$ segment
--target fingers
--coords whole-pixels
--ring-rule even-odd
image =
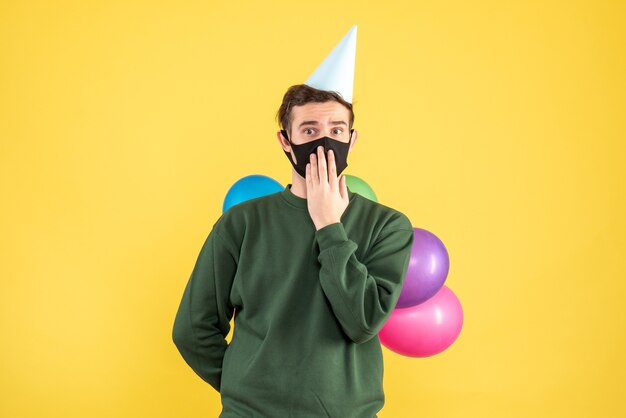
[[[312,184],[316,185],[322,183],[329,184],[332,189],[338,189],[338,182],[335,155],[333,150],[328,150],[328,156],[327,159],[323,147],[319,146],[316,150],[316,154],[310,154],[310,176]]]
[[[337,189],[338,187],[338,183],[335,158],[334,151],[329,149],[328,154],[328,175],[329,183],[332,189]]]
[[[309,163],[306,165],[305,174],[305,178],[306,182],[307,190],[312,186],[311,167],[311,163]]]
[[[319,177],[320,181],[328,182],[328,175],[326,159],[324,149],[324,147],[318,145],[317,150],[317,156],[319,173]]]
[[[340,194],[344,199],[348,199],[348,193],[346,183],[346,179],[345,174],[343,177],[342,175],[339,181],[339,188]]]
[[[310,167],[311,181],[313,185],[315,185],[319,184],[319,177],[317,160],[315,154],[311,154],[310,157]]]

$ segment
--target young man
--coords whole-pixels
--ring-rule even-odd
[[[243,202],[230,208],[218,219],[203,246],[184,292],[174,325],[173,340],[184,359],[195,372],[220,393],[223,407],[220,417],[308,418],[319,417],[346,418],[373,418],[384,405],[383,358],[378,333],[396,305],[408,265],[414,230],[407,217],[398,211],[351,192],[340,174],[347,164],[347,156],[357,140],[357,132],[352,130],[354,116],[351,105],[338,94],[297,84],[285,93],[278,115],[283,130],[277,132],[278,141],[292,164],[292,181],[283,191]],[[231,343],[225,341],[235,311],[234,331]]]

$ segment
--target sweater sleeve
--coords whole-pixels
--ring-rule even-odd
[[[225,339],[230,329],[230,321],[233,315],[234,308],[229,300],[229,296],[237,266],[233,244],[218,233],[214,227],[203,245],[185,289],[173,325],[172,338],[181,355],[194,372],[219,392],[220,390],[223,358],[228,345]]]
[[[324,292],[332,307],[334,313],[346,335],[356,343],[363,343],[369,340],[379,332],[395,307],[400,295],[408,266],[413,239],[413,230],[407,218],[402,215],[402,222],[382,230],[376,241],[361,261],[354,255],[358,247],[356,243],[349,239],[341,222],[328,225],[315,232],[320,251],[318,259],[321,264],[319,279]]]

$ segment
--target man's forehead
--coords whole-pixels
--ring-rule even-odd
[[[292,119],[294,122],[298,122],[302,120],[310,121],[329,122],[347,122],[349,118],[349,112],[347,108],[338,102],[330,101],[332,102],[314,103],[308,103],[304,105],[294,106],[292,109]]]

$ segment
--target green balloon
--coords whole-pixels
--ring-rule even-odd
[[[377,198],[372,188],[364,181],[358,177],[345,174],[346,181],[346,185],[348,189],[352,192],[357,193],[373,201],[378,202]]]

